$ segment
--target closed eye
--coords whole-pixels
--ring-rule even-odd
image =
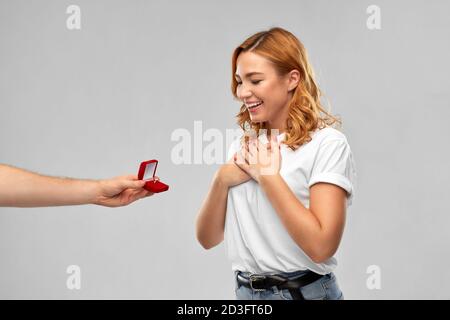
[[[252,84],[256,85],[263,80],[255,80],[257,81],[252,81],[251,80]],[[242,84],[242,82],[237,82],[238,85]]]

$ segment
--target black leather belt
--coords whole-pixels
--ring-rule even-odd
[[[270,289],[275,286],[280,290],[288,289],[292,296],[296,300],[305,300],[299,289],[302,287],[312,283],[324,276],[308,270],[307,272],[294,279],[289,279],[283,276],[279,275],[261,275],[253,274],[246,276],[241,272],[237,272],[237,280],[238,284],[246,287],[251,289],[255,291],[264,291]]]

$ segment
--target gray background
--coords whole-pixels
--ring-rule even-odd
[[[448,83],[449,57],[450,3],[445,1],[182,1],[0,1],[0,162],[52,175],[85,178],[104,178],[136,172],[140,161],[155,158],[160,160],[158,175],[172,187],[170,191],[119,209],[83,206],[25,209],[0,208],[0,298],[125,299],[234,299],[231,268],[223,245],[205,252],[195,240],[194,220],[218,165],[174,165],[171,161],[171,133],[178,128],[186,128],[192,133],[195,119],[203,121],[203,128],[235,128],[234,118],[239,106],[230,93],[230,64],[232,50],[252,33],[279,25],[297,35],[307,48],[322,88],[331,102],[332,112],[344,118],[344,130],[354,154],[358,171],[358,183],[353,205],[349,208],[346,229],[337,257],[339,264],[335,272],[346,299],[449,299],[449,221],[448,186],[450,94]],[[72,3],[81,7],[81,30],[70,31],[66,27],[66,9]],[[380,5],[382,29],[373,31],[366,28],[366,8],[372,4]],[[82,274],[81,290],[68,290],[66,268],[71,264],[80,265]],[[381,269],[381,290],[368,290],[366,268],[377,264]]]

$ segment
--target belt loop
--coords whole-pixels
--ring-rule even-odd
[[[279,288],[277,287],[279,286],[274,286],[272,287],[271,288],[274,294],[279,294],[279,292],[283,291]]]
[[[235,270],[235,280],[237,284],[237,289],[239,289],[241,285],[239,281],[238,280],[238,276],[240,272],[238,269],[236,272]]]
[[[301,288],[296,288],[298,289],[288,289],[294,301],[295,300],[305,300],[305,299],[302,293],[301,292]]]

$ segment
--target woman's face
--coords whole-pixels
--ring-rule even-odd
[[[270,128],[284,129],[282,127],[288,115],[288,103],[292,96],[292,91],[298,83],[298,71],[294,70],[285,76],[280,77],[277,73],[272,63],[265,58],[252,52],[243,52],[238,57],[235,77],[238,84],[236,91],[237,96],[244,103],[248,110],[252,122],[268,122]]]

